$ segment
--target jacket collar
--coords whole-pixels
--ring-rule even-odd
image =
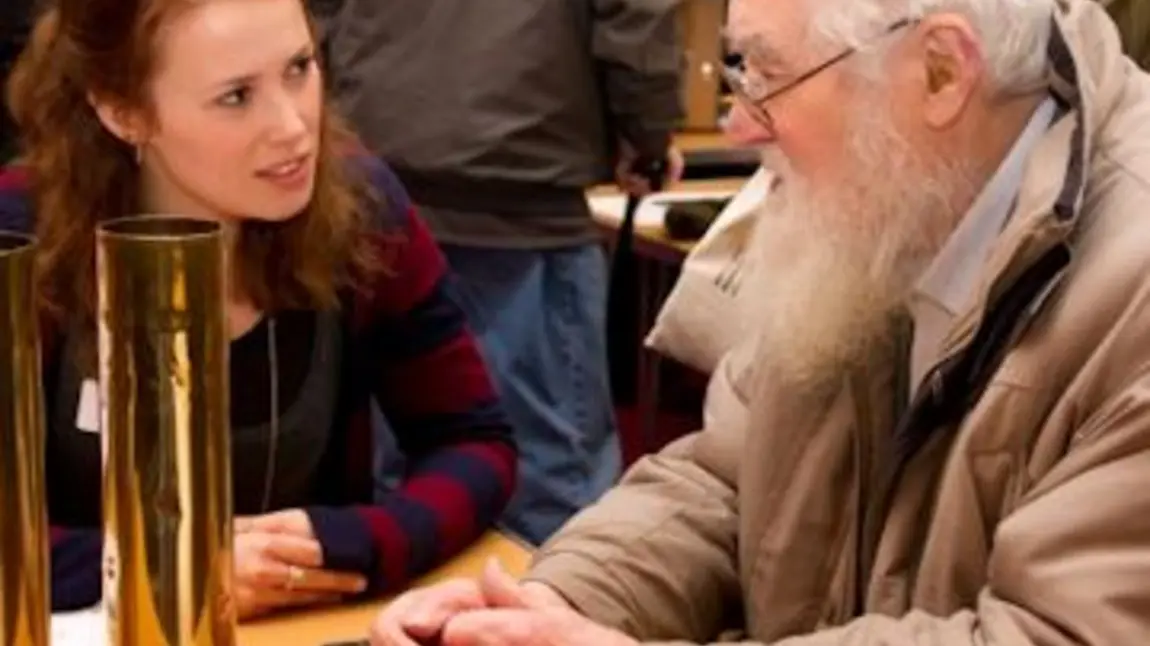
[[[988,311],[997,304],[1026,273],[1058,246],[1070,251],[1072,235],[1079,224],[1089,174],[1095,136],[1119,102],[1129,69],[1109,16],[1092,0],[1056,0],[1047,55],[1047,84],[1057,106],[1053,124],[1035,145],[1025,170],[1014,214],[988,259],[971,305],[962,313],[944,344],[944,354],[952,354],[969,343]]]
[[[1041,102],[1002,162],[961,220],[958,226],[915,285],[915,295],[933,302],[952,316],[957,316],[969,299],[992,248],[1009,221],[1021,183],[1027,160],[1030,156],[1034,146],[1050,125],[1056,110],[1056,102],[1049,97]]]
[[[927,377],[927,387],[916,392],[915,399],[899,420],[894,437],[896,460],[889,485],[893,484],[904,465],[938,429],[954,424],[977,401],[1004,355],[1055,290],[1072,258],[1072,237],[1081,220],[1094,136],[1121,101],[1127,76],[1111,70],[1129,70],[1108,16],[1090,0],[1058,0],[1048,50],[1048,87],[1059,108],[1053,125],[1036,145],[1027,164],[1014,214],[985,266],[974,303],[966,309],[946,339],[941,357]]]

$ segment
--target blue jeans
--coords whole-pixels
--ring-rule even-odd
[[[519,485],[502,522],[507,529],[538,545],[577,512],[598,498],[617,481],[621,467],[621,454],[614,417],[606,355],[606,260],[600,246],[590,245],[550,250],[506,250],[442,245],[453,272],[460,303],[464,308],[492,372],[520,448]]]

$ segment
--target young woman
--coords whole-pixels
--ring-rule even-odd
[[[516,451],[483,363],[446,286],[443,260],[392,174],[376,162],[354,158],[355,144],[325,108],[310,24],[300,0],[62,0],[38,24],[9,84],[9,103],[23,137],[23,165],[0,181],[0,228],[32,230],[40,238],[40,288],[47,316],[44,346],[49,435],[47,465],[52,544],[53,608],[91,605],[100,597],[100,445],[96,425],[86,415],[94,389],[94,231],[99,221],[144,212],[176,213],[222,221],[231,233],[234,270],[226,311],[231,335],[232,433],[236,526],[236,588],[241,617],[393,589],[465,547],[496,519],[514,488]],[[391,495],[373,502],[373,449],[370,413],[373,399],[381,406],[409,462],[406,480]]]

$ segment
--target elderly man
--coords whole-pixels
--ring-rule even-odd
[[[756,229],[757,275],[743,281],[759,331],[725,359],[709,391],[706,428],[635,466],[622,483],[543,546],[525,583],[514,583],[494,567],[478,581],[456,581],[408,594],[378,618],[373,635],[376,646],[398,646],[436,635],[445,646],[614,646],[724,642],[794,646],[993,646],[1145,645],[1150,639],[1150,78],[1123,55],[1115,26],[1099,4],[1086,0],[732,0],[729,30],[745,61],[730,77],[744,99],[733,118],[732,132],[760,144],[779,181]]]

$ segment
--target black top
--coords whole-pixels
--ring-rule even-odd
[[[265,318],[244,335],[230,344],[230,356],[233,498],[235,513],[244,515],[308,504],[312,497],[313,478],[332,431],[335,398],[339,379],[338,353],[340,330],[336,315],[301,311],[276,314],[275,337],[279,389],[278,434],[274,440],[275,460],[268,460],[272,453],[270,339],[269,319]],[[64,361],[60,370],[55,410],[50,413],[48,437],[54,472],[71,474],[68,490],[48,493],[54,523],[88,526],[100,524],[102,459],[98,433],[77,428],[84,380],[77,375],[74,361]],[[265,507],[269,468],[274,471],[269,504]],[[65,352],[74,356],[75,346],[66,341]]]

